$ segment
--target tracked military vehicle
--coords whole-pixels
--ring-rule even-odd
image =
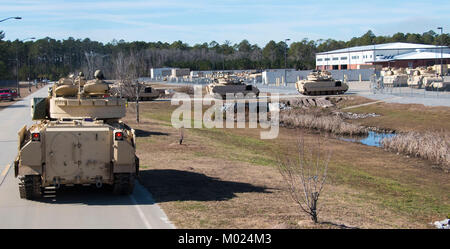
[[[206,87],[207,93],[217,98],[225,98],[226,96],[232,94],[235,98],[242,94],[242,96],[247,96],[247,94],[252,93],[257,97],[260,91],[255,85],[245,84],[242,80],[235,76],[226,74],[220,74],[213,77],[213,82]]]
[[[408,80],[407,81],[408,87],[414,88],[418,88],[418,89],[422,88],[423,80],[424,76],[423,69],[419,68],[415,68],[417,69],[410,70],[410,72],[408,76]]]
[[[122,86],[124,85],[119,83],[111,86],[111,91],[112,95],[117,96],[122,96],[120,97],[125,98],[129,101],[137,100],[136,99],[136,84],[134,84],[127,86]],[[165,90],[156,89],[151,86],[144,83],[139,83],[139,100],[145,101],[148,100],[153,100],[163,95],[164,91]]]
[[[449,87],[450,83],[444,82],[442,77],[437,74],[433,67],[429,67],[425,68],[417,68],[413,70],[413,74],[408,78],[408,86],[414,88],[423,88],[427,90],[447,90]]]
[[[37,122],[29,128],[25,126],[18,132],[19,138],[19,152],[14,164],[16,177],[20,179],[19,187],[20,197],[28,199],[36,199],[47,193],[54,192],[62,186],[85,185],[94,185],[99,188],[105,185],[112,186],[112,190],[118,194],[129,194],[133,192],[135,178],[139,171],[139,161],[135,154],[135,131],[119,120],[126,114],[125,99],[109,96],[109,87],[104,81],[102,72],[97,69],[94,80],[86,81],[81,74],[75,81],[72,77],[61,79],[49,89],[49,96],[45,98],[33,98],[32,103],[32,119]]]
[[[342,94],[348,90],[348,85],[341,81],[333,79],[330,72],[324,71],[312,71],[307,77],[307,79],[297,81],[295,85],[296,89],[302,94],[307,95],[323,95]]]
[[[443,81],[443,77],[440,76],[433,67],[426,67],[428,68],[422,70],[421,72],[423,77],[422,82],[422,87],[426,90],[430,91],[437,90],[445,90],[449,87],[447,86],[449,83]]]
[[[407,86],[408,84],[408,74],[407,76],[406,71],[404,68],[394,69],[388,68],[387,70],[382,73],[384,86],[389,87],[400,87]]]
[[[425,90],[430,91],[450,91],[450,82],[445,82],[442,78],[438,81],[434,81],[425,87]]]

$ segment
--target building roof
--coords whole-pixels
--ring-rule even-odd
[[[355,52],[373,50],[387,50],[408,49],[433,49],[442,47],[447,48],[446,46],[440,46],[424,44],[405,43],[399,42],[395,42],[393,43],[389,43],[372,45],[360,46],[353,47],[335,50],[325,52],[317,53],[318,55],[325,54],[329,54],[349,52]]]
[[[408,53],[392,56],[386,56],[379,58],[379,57],[374,61],[367,61],[370,62],[383,62],[401,60],[428,60],[432,59],[432,60],[441,58],[441,54],[440,52],[436,52],[422,51],[419,49],[418,50]],[[443,53],[442,56],[443,59],[450,59],[450,54],[446,53]]]

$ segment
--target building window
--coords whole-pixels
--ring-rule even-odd
[[[347,57],[342,57],[339,59],[343,60],[347,60]]]
[[[322,58],[318,58],[317,61],[322,61]]]
[[[331,60],[336,61],[340,58],[336,57]]]
[[[330,59],[329,58],[325,58],[325,61],[329,61]]]

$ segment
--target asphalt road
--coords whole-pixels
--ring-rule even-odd
[[[133,195],[127,196],[117,196],[104,189],[86,188],[71,188],[59,191],[55,198],[45,198],[39,201],[24,200],[19,198],[18,181],[14,176],[12,163],[17,154],[17,131],[24,125],[30,126],[33,122],[30,115],[30,98],[47,96],[47,86],[33,94],[0,111],[0,228],[174,228],[163,211],[153,200],[150,193],[141,185],[137,181]]]

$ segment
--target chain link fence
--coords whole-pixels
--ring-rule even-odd
[[[413,88],[409,87],[395,87],[388,85],[384,85],[383,81],[383,77],[373,74],[370,78],[370,89],[371,93],[376,94],[388,94],[396,96],[407,97],[435,98],[450,98],[450,92],[441,89],[429,89],[431,90]]]

